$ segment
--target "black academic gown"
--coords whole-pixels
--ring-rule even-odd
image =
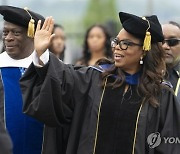
[[[172,84],[175,94],[177,97],[178,102],[180,103],[180,62],[178,62],[178,64],[172,68],[169,68],[167,69],[168,73],[168,78],[166,80],[170,82]]]
[[[23,95],[24,105],[23,112],[43,122],[48,126],[53,127],[58,127],[60,126],[64,128],[65,139],[68,143],[63,145],[66,150],[65,154],[93,154],[96,137],[99,110],[102,94],[103,96],[103,89],[101,85],[100,71],[91,67],[74,67],[70,65],[66,65],[61,62],[51,54],[49,63],[42,68],[37,68],[32,64],[26,72],[20,82]],[[179,154],[180,146],[176,144],[165,144],[163,141],[157,148],[149,148],[149,147],[146,141],[149,134],[156,132],[160,133],[162,138],[172,136],[180,137],[180,108],[171,90],[167,88],[162,88],[162,92],[159,97],[160,105],[157,109],[145,102],[139,110],[137,118],[137,128],[134,137],[134,148],[132,149],[132,153],[137,154]],[[52,151],[50,152],[53,154],[56,152]]]
[[[172,85],[175,92],[176,88],[180,89],[179,88],[178,86],[177,88],[177,83],[180,76],[179,77],[180,65],[180,61],[177,65],[172,68],[168,68],[167,70],[168,74],[168,78],[166,80],[171,82]]]
[[[2,121],[0,121],[0,154],[12,154],[12,143],[9,136],[4,127],[4,125]]]

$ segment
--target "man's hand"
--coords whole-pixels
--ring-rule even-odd
[[[44,24],[43,25],[41,29],[41,21],[38,21],[38,22],[35,34],[34,41],[34,47],[37,53],[38,57],[39,57],[46,51],[49,46],[51,41],[55,34],[52,34],[52,33],[54,26],[54,19],[51,17],[47,17],[45,20]]]

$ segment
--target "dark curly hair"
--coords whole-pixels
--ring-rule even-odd
[[[143,97],[145,102],[146,101],[149,102],[153,107],[157,107],[159,104],[157,97],[160,94],[162,85],[161,82],[163,81],[164,73],[166,69],[165,67],[164,54],[161,43],[156,43],[152,44],[151,50],[146,52],[143,60],[144,62],[141,69],[142,70],[142,74],[139,80],[139,82],[137,90],[139,94],[139,95]],[[108,86],[112,86],[114,88],[119,87],[124,83],[125,79],[125,75],[122,69],[117,67],[114,64],[113,67],[103,73],[102,72],[103,86],[106,78],[114,74],[115,74],[118,76],[114,82],[112,83],[108,83]],[[109,61],[106,63],[109,63],[113,64],[113,61]],[[105,63],[105,61],[103,58],[102,62]],[[97,63],[100,64],[101,64],[101,60]]]
[[[104,33],[106,38],[105,47],[105,56],[108,58],[112,58],[112,53],[113,55],[111,47],[111,40],[110,42],[111,37],[110,33],[108,31],[105,27],[106,26],[104,26],[100,24],[94,24],[96,25],[92,25],[87,31],[85,35],[85,37],[83,45],[83,56],[80,60],[83,64],[87,66],[89,61],[91,57],[91,52],[89,52],[89,48],[87,40],[90,32],[94,27],[98,27],[102,29]]]

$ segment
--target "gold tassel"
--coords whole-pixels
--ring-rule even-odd
[[[151,36],[150,32],[146,31],[146,33],[143,45],[143,50],[145,51],[149,51],[151,48]]]
[[[30,20],[28,25],[27,36],[31,38],[34,38],[35,26],[35,21],[32,17],[30,13],[31,12],[29,12],[27,7],[24,8],[24,9],[29,15],[31,19]]]
[[[150,29],[150,24],[148,20],[145,18],[147,17],[142,17],[143,20],[146,20],[148,24],[148,28],[146,30],[146,34],[144,39],[143,48],[144,51],[148,51],[151,50],[151,34],[148,30]]]
[[[31,19],[29,22],[28,27],[27,36],[31,38],[34,38],[34,31],[35,27],[34,23],[35,23],[34,19]]]

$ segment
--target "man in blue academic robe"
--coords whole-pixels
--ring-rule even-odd
[[[19,84],[19,80],[32,61],[32,55],[34,48],[33,37],[34,33],[33,31],[36,27],[37,21],[40,20],[44,21],[44,17],[36,13],[29,10],[10,6],[0,6],[0,14],[4,17],[3,36],[3,40],[4,46],[6,51],[0,54],[0,97],[0,121],[3,121],[12,141],[13,145],[13,154],[41,154],[42,150],[44,125],[34,119],[27,116],[22,113],[22,99],[21,92]]]

